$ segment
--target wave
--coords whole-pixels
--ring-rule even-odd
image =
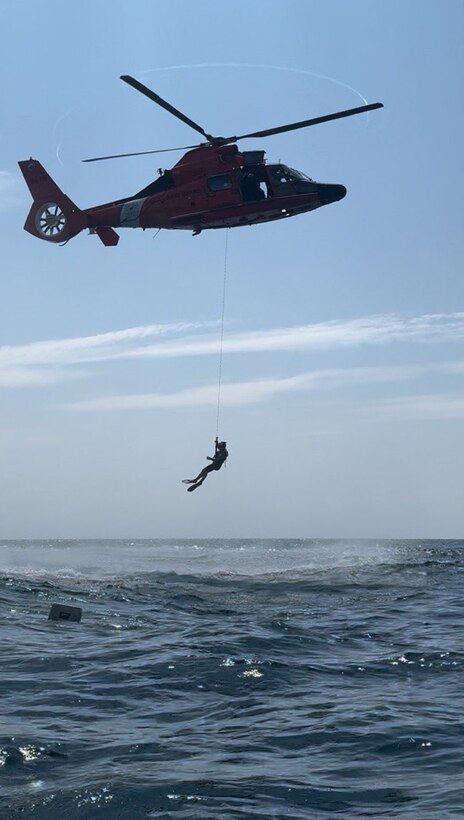
[[[311,573],[326,570],[398,563],[404,560],[400,544],[389,542],[302,540],[238,540],[222,541],[203,540],[170,541],[154,539],[150,540],[50,541],[4,542],[0,546],[0,558],[3,575],[23,579],[60,581],[68,578],[74,580],[102,580],[132,578],[155,573],[201,577],[240,576],[252,577]]]

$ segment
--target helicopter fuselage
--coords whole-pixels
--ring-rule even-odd
[[[192,230],[195,235],[206,229],[225,228],[253,225],[305,213],[343,198],[347,192],[343,185],[317,183],[304,174],[283,164],[266,164],[263,151],[239,152],[235,143],[222,146],[201,146],[186,153],[172,169],[161,172],[159,177],[133,196],[86,209],[81,210],[63,193],[37,160],[30,159],[19,163],[34,200],[25,224],[25,230],[37,237],[55,243],[65,242],[86,228],[97,234],[105,245],[116,245],[119,238],[114,229],[127,228]]]
[[[188,152],[170,171],[166,171],[155,181],[132,197],[87,210],[90,228],[111,227],[182,229],[191,230],[195,233],[208,229],[251,225],[284,218],[309,211],[343,198],[347,192],[343,185],[318,184],[305,175],[282,164],[270,165],[265,164],[263,151],[239,152],[236,145],[217,147],[207,145]]]
[[[226,228],[258,224],[304,213],[342,199],[347,194],[344,185],[318,183],[300,172],[283,164],[266,164],[263,151],[238,151],[237,140],[268,137],[382,108],[382,103],[373,103],[266,129],[228,137],[214,136],[137,79],[128,75],[120,75],[123,81],[201,135],[207,142],[178,149],[163,149],[95,157],[83,161],[90,162],[176,150],[188,150],[172,169],[161,172],[158,178],[132,196],[84,210],[79,209],[60,189],[38,161],[32,159],[18,162],[34,201],[23,228],[37,237],[55,243],[66,242],[85,228],[98,235],[105,246],[117,245],[119,238],[114,228],[171,229],[193,230],[194,235],[206,229]]]

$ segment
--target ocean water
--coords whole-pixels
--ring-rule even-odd
[[[0,815],[2,819],[64,820],[168,818],[191,820],[361,818],[414,818],[418,820],[464,818],[464,542],[268,540],[199,541],[113,541],[0,542]],[[52,602],[82,607],[81,623],[47,621]]]

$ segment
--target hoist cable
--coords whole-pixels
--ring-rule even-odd
[[[223,347],[224,337],[224,327],[225,307],[226,295],[227,273],[228,251],[228,240],[229,228],[226,231],[225,243],[224,260],[223,280],[222,303],[221,324],[220,322],[221,331],[220,335],[219,358],[218,389],[216,428],[216,436],[219,436],[219,424],[220,410],[221,394],[222,372]]]

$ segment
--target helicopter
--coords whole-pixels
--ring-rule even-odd
[[[116,246],[120,238],[114,228],[173,229],[191,230],[195,236],[204,230],[260,224],[305,213],[340,200],[346,195],[346,187],[340,184],[318,183],[303,173],[282,163],[267,164],[262,150],[240,151],[236,143],[240,140],[266,137],[382,108],[383,103],[374,103],[268,129],[229,137],[214,136],[139,81],[126,74],[119,78],[179,119],[202,136],[204,141],[195,145],[89,158],[82,162],[91,162],[174,151],[187,151],[171,169],[160,170],[157,178],[132,196],[83,210],[79,209],[61,190],[38,161],[32,158],[18,163],[34,201],[23,228],[37,238],[57,244],[64,244],[85,229],[98,236],[105,246]]]

